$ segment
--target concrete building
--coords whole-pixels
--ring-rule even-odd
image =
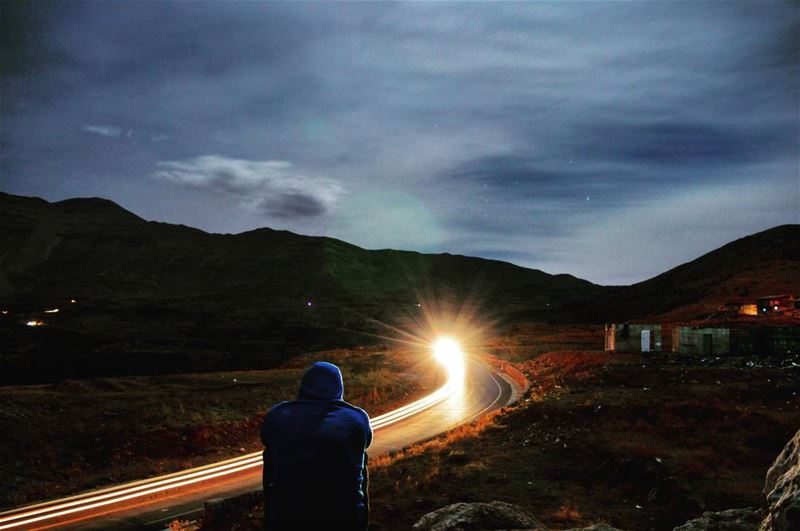
[[[778,356],[800,352],[800,327],[780,327],[770,326],[725,328],[721,327],[696,327],[680,326],[673,329],[672,336],[672,352],[689,355],[704,356],[722,356],[726,355],[743,356]]]
[[[776,356],[800,353],[800,327],[794,326],[784,327],[762,326],[764,327],[736,328],[731,331],[731,354],[743,356],[749,355],[762,356]]]
[[[726,328],[707,328],[683,326],[678,326],[673,329],[672,334],[672,352],[689,355],[708,356],[717,356],[730,354],[731,350],[730,329]]]
[[[605,324],[605,351],[632,352],[660,352],[662,349],[662,335],[661,325],[643,324]]]

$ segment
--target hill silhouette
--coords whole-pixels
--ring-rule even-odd
[[[724,301],[744,302],[775,292],[800,292],[800,225],[785,225],[743,238],[648,280],[630,286],[602,287],[569,275],[553,275],[499,261],[448,254],[429,254],[392,250],[366,250],[333,238],[305,236],[264,228],[238,234],[211,234],[186,226],[147,221],[108,200],[93,197],[55,202],[0,193],[0,305],[10,313],[0,316],[0,327],[4,348],[0,356],[0,373],[5,381],[49,380],[66,376],[184,372],[240,368],[267,368],[298,352],[368,342],[393,333],[383,324],[413,321],[431,309],[466,305],[486,320],[504,324],[526,321],[603,323],[612,321],[697,319],[709,315]],[[30,319],[43,319],[46,326],[36,328],[23,325]],[[44,309],[58,307],[59,314],[43,315]]]
[[[12,354],[3,354],[4,373],[20,379],[47,374],[106,374],[198,370],[239,367],[267,367],[300,350],[350,345],[387,332],[375,322],[391,323],[410,317],[432,303],[472,301],[484,315],[503,321],[521,316],[546,318],[553,307],[602,291],[601,287],[569,275],[552,275],[498,261],[447,254],[428,254],[390,250],[369,251],[333,238],[303,236],[265,228],[238,234],[211,234],[185,226],[146,221],[108,200],[93,198],[54,202],[0,193],[0,302],[12,312],[4,318],[4,333]],[[33,330],[19,324],[59,305],[60,313],[45,320],[48,326]]]
[[[800,294],[800,225],[782,225],[733,241],[690,262],[681,265],[648,280],[628,286],[610,287],[582,301],[568,303],[558,309],[557,319],[576,322],[620,322],[634,320],[673,321],[703,319],[713,315],[722,303],[753,303],[757,297],[782,293]]]

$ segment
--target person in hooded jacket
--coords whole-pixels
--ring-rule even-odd
[[[265,448],[263,455],[263,481],[265,501],[265,526],[270,531],[307,530],[363,531],[367,529],[369,517],[367,451],[372,439],[372,432],[368,415],[365,411],[344,401],[342,376],[338,366],[325,362],[316,362],[304,373],[296,400],[280,402],[268,410],[261,427],[261,438]]]

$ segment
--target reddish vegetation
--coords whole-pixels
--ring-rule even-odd
[[[800,423],[800,368],[769,366],[769,361],[731,358],[705,362],[672,356],[616,353],[588,350],[602,344],[601,327],[533,324],[515,327],[515,333],[497,341],[490,350],[518,361],[531,380],[530,398],[520,405],[389,457],[371,460],[372,529],[408,529],[421,515],[450,503],[499,499],[523,506],[555,529],[604,521],[622,529],[668,530],[705,511],[760,505],[764,475],[769,465]],[[259,529],[260,515],[257,506],[237,523],[239,529]]]
[[[53,385],[3,387],[0,391],[0,428],[5,435],[4,444],[0,446],[0,508],[16,506],[201,465],[262,449],[258,434],[264,411],[276,401],[294,398],[303,368],[315,359],[327,359],[341,366],[347,383],[346,398],[376,415],[425,393],[434,382],[413,375],[413,358],[406,354],[357,348],[298,356],[285,366],[275,370],[209,374],[69,380]],[[53,474],[53,470],[62,470],[65,474]]]
[[[501,500],[521,505],[551,527],[562,528],[606,522],[622,529],[668,530],[705,511],[760,505],[764,474],[774,458],[800,423],[800,367],[771,365],[776,360],[731,358],[706,361],[665,355],[613,353],[584,350],[602,344],[602,331],[598,327],[531,325],[517,327],[514,334],[496,341],[491,352],[506,359],[516,359],[531,379],[531,394],[526,402],[481,422],[466,426],[388,458],[373,459],[371,475],[372,530],[408,529],[425,513],[454,502]],[[259,529],[260,518],[258,506],[235,524],[240,529]]]
[[[620,528],[668,530],[705,511],[759,505],[765,470],[800,423],[800,369],[771,367],[765,359],[752,368],[744,358],[704,362],[669,356],[631,354],[584,350],[603,341],[598,327],[557,327],[535,324],[517,328],[517,334],[500,340],[531,378],[531,398],[516,407],[386,458],[373,459],[371,477],[372,529],[408,529],[422,515],[449,503],[499,499],[524,506],[549,526],[559,528],[605,521]],[[241,529],[258,529],[260,518],[258,507],[236,524]]]
[[[759,505],[764,474],[780,448],[800,424],[800,371],[792,368],[744,367],[747,360],[735,359],[713,365],[667,357],[571,350],[545,353],[520,364],[532,378],[532,400],[495,419],[495,425],[476,436],[459,439],[442,448],[430,446],[373,473],[373,520],[377,529],[407,529],[421,514],[452,502],[500,499],[524,506],[553,528],[605,521],[624,529],[669,529],[704,511]],[[534,337],[518,338],[519,343],[533,343]]]
[[[572,378],[581,379],[589,376],[592,370],[602,366],[608,366],[618,364],[632,364],[641,363],[645,360],[642,355],[638,354],[597,351],[585,351],[567,352],[550,352],[537,357],[532,360],[519,364],[519,368],[528,374],[536,387],[541,391],[548,391],[566,378]]]

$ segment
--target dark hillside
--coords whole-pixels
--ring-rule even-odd
[[[601,287],[568,275],[552,275],[498,261],[447,254],[434,255],[392,250],[369,251],[333,238],[303,236],[264,228],[238,234],[211,234],[185,226],[146,221],[105,199],[72,199],[55,203],[0,193],[0,306],[9,313],[0,315],[0,373],[6,381],[35,381],[67,376],[176,372],[269,367],[298,352],[368,342],[388,331],[375,322],[394,323],[423,313],[417,304],[473,301],[481,317],[504,324],[522,321],[606,322],[649,319],[682,320],[705,318],[724,302],[744,302],[776,292],[800,293],[800,225],[781,226],[743,238],[647,281],[624,287]],[[44,327],[25,326],[29,320],[42,320]],[[43,313],[58,306],[58,314]]]
[[[717,311],[719,305],[728,302],[754,302],[757,297],[780,293],[800,294],[800,225],[783,225],[742,238],[646,281],[629,286],[616,287],[591,297],[585,302],[567,304],[558,310],[559,320],[580,322],[601,322],[639,320],[651,317],[669,320],[703,319]]]
[[[110,201],[99,199],[75,199],[54,203],[0,193],[0,304],[11,312],[0,320],[7,350],[3,354],[1,372],[10,379],[37,379],[62,374],[68,375],[178,371],[244,367],[267,367],[298,350],[346,345],[365,341],[364,333],[378,332],[371,320],[392,322],[398,317],[421,311],[416,304],[447,295],[454,301],[477,300],[485,313],[503,322],[523,314],[545,318],[552,307],[601,291],[600,287],[567,275],[554,276],[502,262],[447,254],[433,255],[391,250],[369,251],[332,238],[310,237],[265,228],[234,235],[209,234],[193,228],[143,220]],[[25,321],[42,318],[46,325],[39,328],[24,327]],[[44,308],[60,307],[58,315],[44,315]]]

